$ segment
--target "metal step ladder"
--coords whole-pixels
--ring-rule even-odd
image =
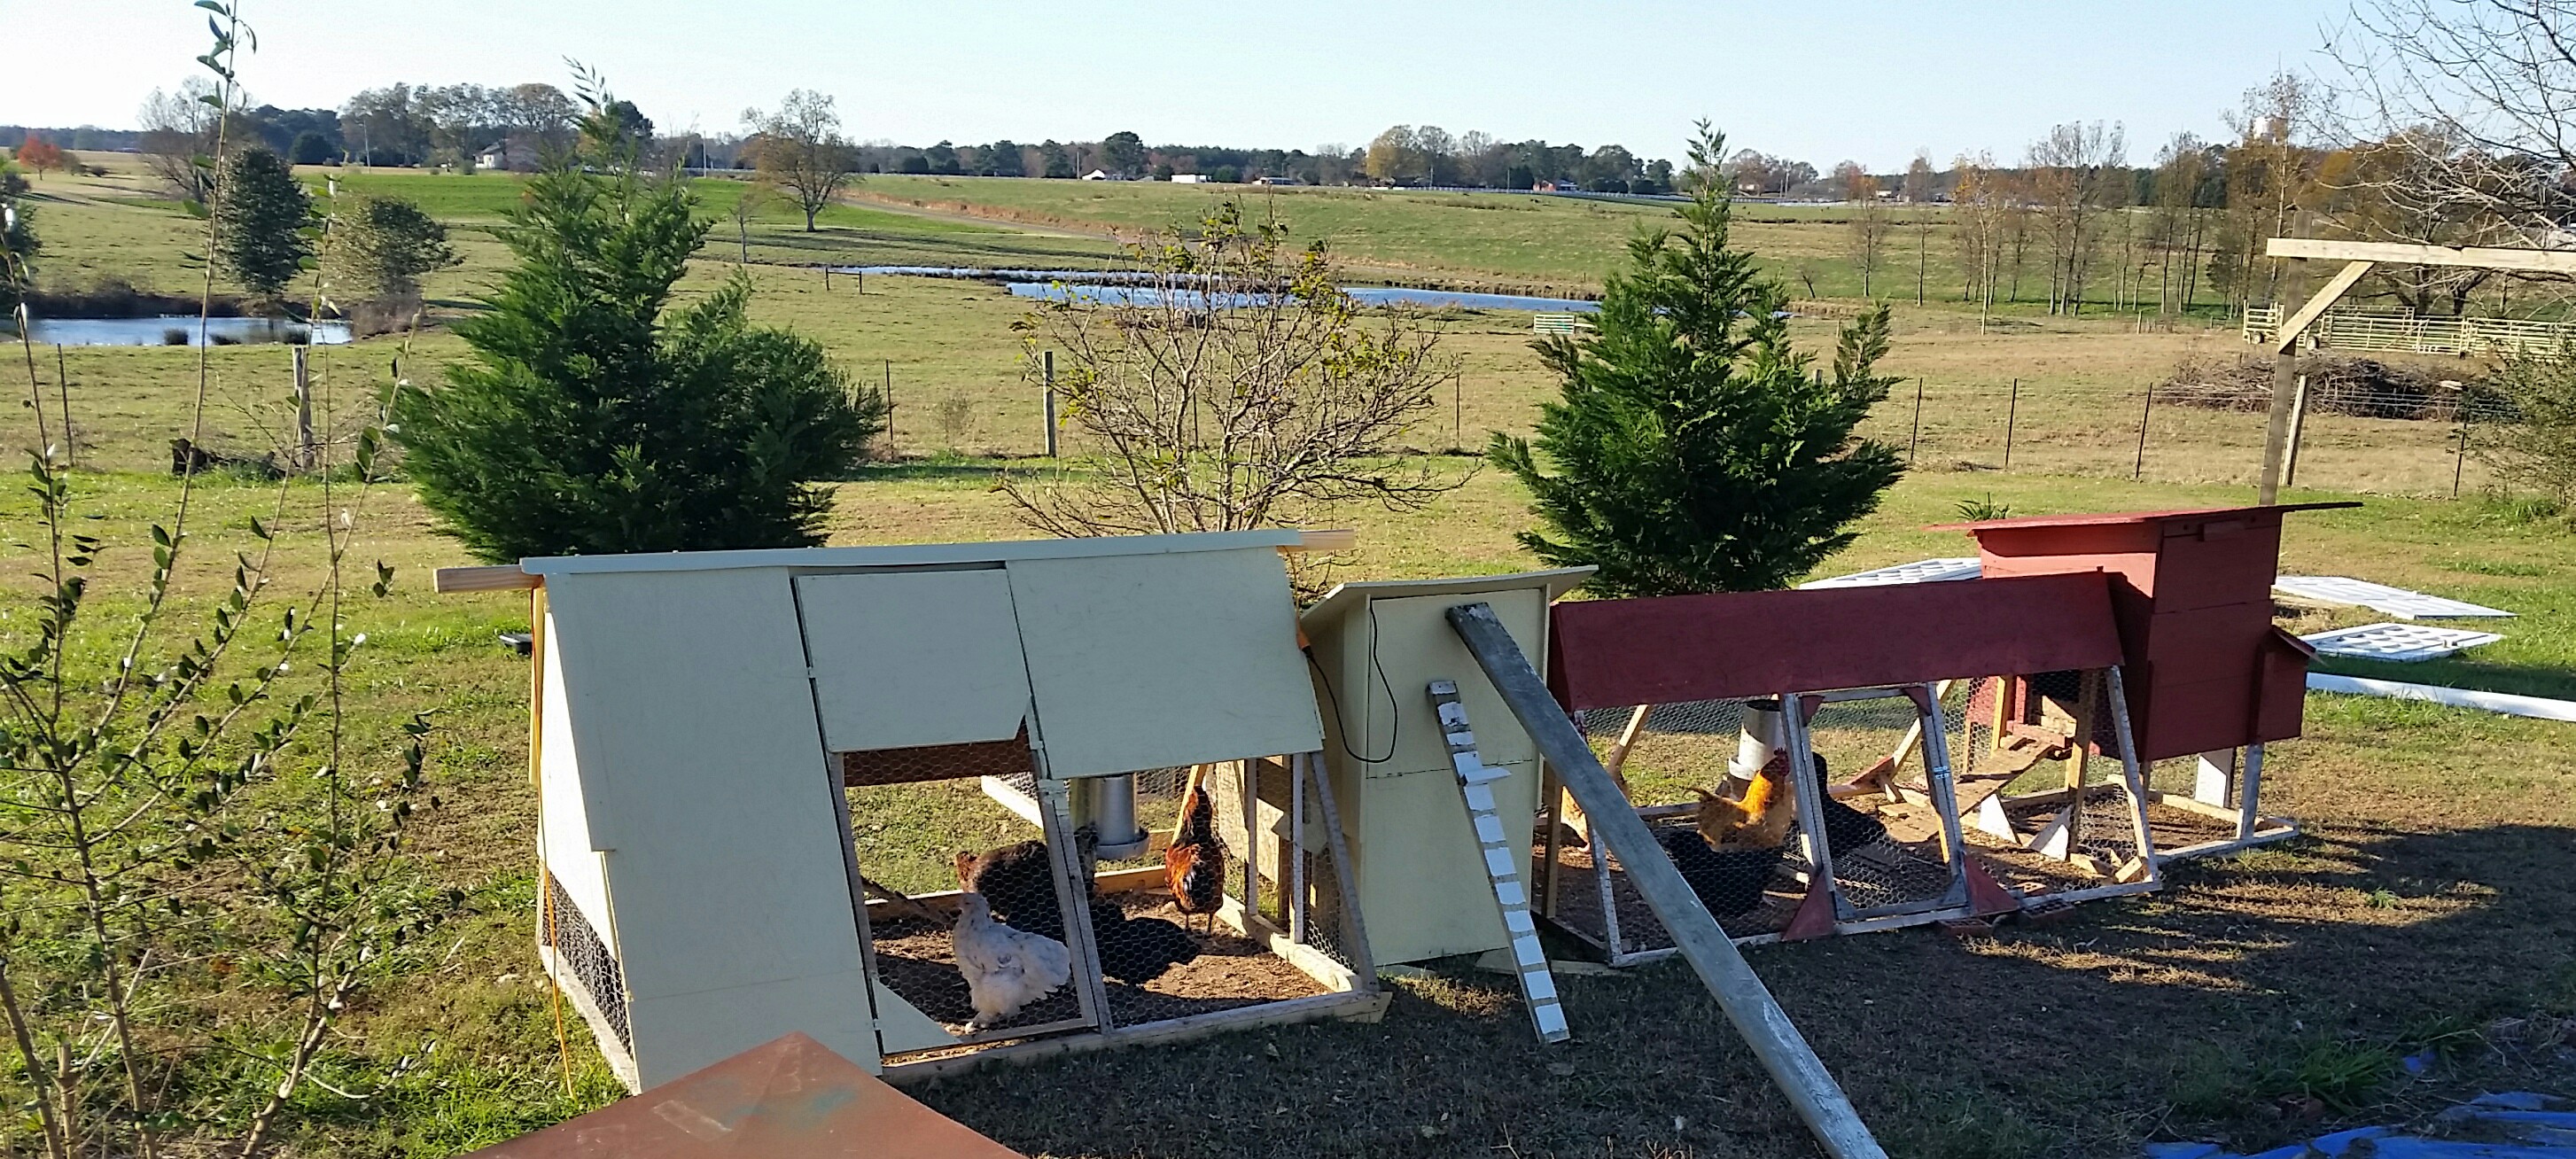
[[[1434,680],[1427,687],[1434,706],[1510,942],[1509,950],[1540,1039],[1551,1044],[1570,1039],[1570,1030],[1534,922],[1520,868],[1528,853],[1527,833],[1515,843],[1500,819],[1491,783],[1507,778],[1508,772],[1482,763],[1467,715],[1454,680]]]

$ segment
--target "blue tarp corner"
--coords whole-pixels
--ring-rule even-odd
[[[2576,1159],[2576,1101],[2529,1091],[2484,1095],[2438,1114],[2426,1133],[2386,1126],[2366,1127],[2329,1134],[2305,1142],[2246,1156],[2225,1152],[2216,1144],[2193,1142],[2150,1143],[2142,1151],[2148,1159],[2362,1159]]]

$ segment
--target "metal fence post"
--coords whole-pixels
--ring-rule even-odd
[[[892,389],[891,360],[884,361],[884,386],[882,392],[886,410],[887,435],[890,449],[895,433],[895,418],[896,412],[895,397]]]
[[[2018,378],[2013,378],[2011,384],[2011,390],[2008,408],[2006,439],[2002,464],[2004,469],[2009,469],[2014,439],[2015,425],[2017,418]]]
[[[2133,481],[2142,480],[2144,451],[2147,445],[2149,422],[2152,410],[2153,387],[2151,384],[2145,391],[2145,401],[2142,407],[2141,423],[2136,455],[2136,461],[2133,471]]]
[[[2468,468],[2468,396],[2460,400],[2460,448],[2452,454],[2450,465],[2450,497],[2456,501],[2460,495],[2460,472]],[[70,422],[64,422],[64,430],[70,430]]]
[[[1914,407],[1907,461],[1909,468],[1914,464],[1919,443],[1922,411],[1924,396],[1924,378],[1918,376],[1918,387]]]

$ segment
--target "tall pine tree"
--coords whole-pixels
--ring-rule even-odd
[[[250,148],[226,157],[212,208],[218,223],[216,256],[219,269],[264,303],[277,303],[314,251],[307,229],[311,222],[311,198],[285,161],[267,148]]]
[[[1845,328],[1829,374],[1811,375],[1812,357],[1791,348],[1783,313],[1787,290],[1757,272],[1750,252],[1729,247],[1730,194],[1718,170],[1724,140],[1703,121],[1692,147],[1691,203],[1678,211],[1682,228],[1642,233],[1630,242],[1628,268],[1610,277],[1590,334],[1549,336],[1532,345],[1562,381],[1562,397],[1543,405],[1535,442],[1496,433],[1487,455],[1531,489],[1542,530],[1521,533],[1519,541],[1549,565],[1599,567],[1587,589],[1610,597],[1782,588],[1854,539],[1846,526],[1871,511],[1902,470],[1895,448],[1853,436],[1856,427],[1894,381],[1873,371],[1889,344],[1889,312],[1880,305]]]
[[[683,182],[643,172],[637,146],[600,93],[584,129],[590,148],[530,181],[502,237],[518,260],[479,314],[454,327],[476,357],[449,367],[443,388],[397,394],[391,431],[407,452],[405,467],[445,532],[488,561],[571,554],[809,546],[820,542],[832,494],[821,482],[851,469],[884,425],[885,403],[876,392],[854,390],[817,342],[748,322],[750,283],[741,275],[688,305],[671,308],[672,289],[713,223],[693,216],[695,201]]]

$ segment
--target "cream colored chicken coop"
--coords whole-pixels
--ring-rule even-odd
[[[443,590],[535,587],[534,768],[540,798],[538,939],[546,967],[629,1086],[648,1087],[794,1031],[876,1070],[934,1073],[995,1050],[1037,1051],[1169,1037],[1244,1020],[1374,1016],[1381,1009],[1320,751],[1324,737],[1281,555],[1307,546],[1300,532],[1259,532],[1079,540],[555,558],[441,574]],[[1006,1019],[976,1019],[951,931],[971,858],[981,858],[994,913],[1062,940],[1071,976]],[[1172,841],[1194,842],[1224,879],[1200,914],[1160,895]],[[1212,825],[1180,826],[1188,802]]]

